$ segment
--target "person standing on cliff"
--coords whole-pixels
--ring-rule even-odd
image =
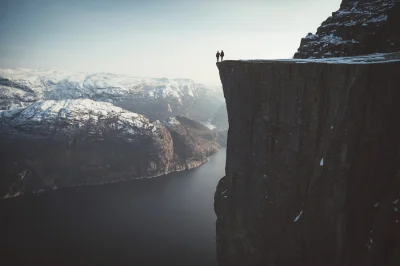
[[[216,54],[217,59],[217,63],[219,60],[220,54],[218,50]]]
[[[220,55],[221,57],[221,61],[223,61],[224,53],[222,49]]]

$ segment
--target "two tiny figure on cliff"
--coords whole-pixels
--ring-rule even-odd
[[[219,62],[219,57],[221,57],[221,63],[223,60],[224,54],[223,50],[221,50],[221,54],[218,50],[216,56],[217,58],[217,62]]]

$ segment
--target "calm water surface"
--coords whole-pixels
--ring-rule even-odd
[[[210,158],[209,162],[196,169],[155,178],[132,181],[109,185],[66,189],[0,201],[0,265],[155,265],[217,265],[215,254],[215,216],[213,208],[213,198],[217,182],[224,174],[226,149],[222,149]]]

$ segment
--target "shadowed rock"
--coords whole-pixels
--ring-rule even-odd
[[[217,250],[219,265],[326,266],[330,265],[351,266],[355,265],[374,266],[398,265],[400,261],[400,168],[400,126],[398,122],[400,111],[400,54],[391,54],[326,60],[228,61],[217,63],[227,105],[229,124],[226,169],[226,176],[219,182],[215,196],[215,209],[217,216]]]
[[[339,10],[335,12],[320,26],[315,34],[310,34],[301,40],[300,48],[293,58],[320,58],[362,55],[376,53],[387,53],[400,51],[400,2],[396,0],[384,0],[380,1],[372,0],[363,0],[359,1],[351,0],[346,0],[342,2]]]

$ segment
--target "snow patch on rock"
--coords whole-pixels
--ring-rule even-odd
[[[106,102],[98,102],[87,99],[78,99],[70,100],[54,100],[40,101],[36,102],[24,109],[15,109],[0,112],[0,119],[2,123],[6,123],[18,128],[41,127],[61,128],[59,127],[76,128],[91,125],[96,125],[101,129],[107,127],[105,122],[110,119],[114,119],[112,127],[117,130],[122,130],[123,134],[134,135],[140,132],[147,131],[154,131],[156,126],[145,117],[136,113],[130,112]]]
[[[165,124],[168,126],[176,126],[180,125],[180,122],[175,118],[177,117],[172,117],[168,118],[165,122]]]
[[[303,213],[303,211],[300,211],[300,212],[295,218],[293,221],[293,222],[297,222],[299,220]]]

